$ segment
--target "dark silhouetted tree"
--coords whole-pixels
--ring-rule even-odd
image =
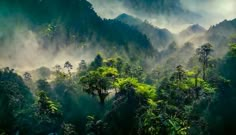
[[[68,61],[66,61],[64,65],[64,68],[66,68],[68,72],[68,73],[71,77],[71,70],[73,69],[73,65]]]
[[[79,72],[83,72],[87,70],[87,65],[85,61],[86,60],[81,60],[80,64],[79,62],[79,67],[78,68]]]
[[[103,59],[101,55],[99,53],[95,58],[93,62],[91,63],[90,68],[92,69],[96,69],[102,66],[103,64]]]
[[[32,77],[30,73],[28,72],[26,72],[22,75],[24,76],[24,80],[28,81],[32,80]]]

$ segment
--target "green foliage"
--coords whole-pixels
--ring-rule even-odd
[[[113,82],[115,78],[118,74],[118,72],[115,68],[107,67],[101,67],[94,71],[89,71],[86,75],[81,77],[80,82],[82,86],[84,91],[91,95],[95,96],[96,95],[99,97],[101,105],[102,104],[104,104],[105,99],[109,94],[108,90],[111,89],[112,89]]]
[[[141,135],[145,134],[146,135],[156,135],[160,134],[161,126],[160,128],[161,122],[159,118],[156,114],[155,109],[152,109],[150,108],[148,109],[140,116],[139,117],[139,129],[138,134]]]
[[[93,62],[92,61],[90,68],[93,69],[91,70],[96,69],[102,66],[103,64],[103,59],[101,55],[99,53],[95,58]]]
[[[49,83],[45,80],[39,80],[35,83],[37,83],[37,88],[40,90],[44,90],[42,91],[49,92],[51,89],[51,87]]]
[[[41,91],[38,94],[39,100],[38,98],[39,112],[39,113],[43,115],[58,115],[60,114],[59,109],[59,105],[54,102],[51,100],[49,98],[46,94],[45,92]]]
[[[95,117],[91,116],[88,116],[87,119],[88,120],[86,126],[86,130],[88,135],[103,135],[104,133],[105,127],[106,129],[106,124],[101,120],[96,120]]]
[[[97,55],[93,62],[87,67],[86,61],[81,61],[78,72],[71,72],[73,66],[67,61],[64,66],[68,71],[64,73],[60,65],[55,66],[54,78],[50,80],[24,81],[31,85],[36,86],[38,90],[32,89],[36,94],[34,98],[31,94],[29,89],[24,83],[21,77],[8,68],[0,71],[0,103],[1,107],[0,114],[0,133],[16,134],[12,132],[18,130],[20,134],[47,134],[52,133],[70,135],[80,134],[103,135],[107,135],[111,134],[118,135],[129,134],[150,135],[167,134],[171,135],[204,134],[224,133],[223,123],[227,125],[227,129],[231,130],[235,121],[234,116],[235,110],[235,95],[234,86],[235,78],[234,74],[236,53],[236,46],[232,45],[228,54],[221,60],[214,60],[216,66],[209,68],[208,77],[205,81],[198,76],[202,72],[197,68],[186,70],[181,64],[172,70],[168,69],[158,68],[152,71],[145,71],[143,66],[129,62],[125,61],[120,58],[112,58],[106,59],[101,57],[101,55]],[[227,110],[227,106],[231,106],[232,112]],[[32,103],[35,99],[35,104]],[[98,98],[99,102],[95,99]],[[219,119],[214,118],[219,117]]]
[[[14,72],[14,70],[7,67],[2,70],[0,70],[0,107],[1,105],[0,114],[0,128],[4,130],[7,133],[12,133],[15,129],[17,125],[17,119],[19,118],[17,114],[19,113],[21,109],[24,109],[28,107],[32,104],[33,100],[32,94],[30,93],[29,89],[24,83],[22,78]]]
[[[77,135],[78,134],[75,129],[75,126],[71,124],[65,123],[63,123],[62,128],[62,133],[60,134],[67,135]]]
[[[171,117],[167,122],[168,123],[166,123],[168,127],[168,131],[170,135],[187,135],[188,133],[187,131],[189,128],[187,121],[184,121],[180,119],[175,117]]]
[[[87,69],[88,68],[86,63],[85,60],[81,60],[81,62],[79,64],[78,71],[81,72],[85,72]]]
[[[203,80],[207,79],[206,78],[206,70],[209,66],[209,61],[210,57],[209,57],[212,51],[213,51],[212,46],[210,43],[207,43],[201,46],[201,47],[196,50],[196,52],[199,57],[199,62],[203,63],[202,64],[203,76]]]
[[[146,99],[150,99],[155,100],[156,96],[155,88],[153,86],[147,85],[148,84],[139,83],[137,79],[133,78],[120,78],[115,82],[115,86],[119,88],[121,92],[127,93],[125,92],[131,89],[134,89],[137,96],[138,96],[142,97]]]

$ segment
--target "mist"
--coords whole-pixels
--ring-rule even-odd
[[[82,60],[90,61],[93,59],[97,52],[95,48],[87,50],[80,47],[86,44],[91,44],[89,43],[75,43],[67,45],[62,42],[59,46],[58,43],[59,41],[56,43],[52,42],[47,44],[47,47],[45,47],[43,39],[35,32],[29,29],[26,24],[22,23],[23,24],[13,27],[12,31],[10,32],[10,36],[8,35],[9,31],[5,31],[1,33],[1,38],[0,47],[1,45],[0,54],[0,68],[6,67],[10,67],[16,69],[14,70],[27,71],[32,70],[44,66],[50,68],[54,67],[56,64],[63,65],[66,61],[70,61],[74,66],[78,66],[78,63]],[[5,26],[10,27],[11,23]]]
[[[90,42],[82,43],[78,43],[66,44],[60,41],[52,42],[47,43],[46,49],[44,41],[38,32],[31,30],[30,25],[26,20],[28,18],[24,18],[20,15],[16,17],[7,17],[0,14],[0,19],[1,23],[0,28],[0,67],[11,67],[17,70],[24,70],[22,71],[32,70],[43,66],[51,68],[57,64],[63,65],[65,61],[70,61],[72,65],[77,66],[80,60],[84,59],[89,63],[102,48],[97,48],[95,47],[87,49],[83,49],[83,44],[95,44]],[[188,27],[192,23],[186,22],[177,22],[180,20],[177,18],[169,19],[163,15],[148,15],[144,13],[136,14],[138,13],[124,6],[123,1],[97,0],[87,0],[92,4],[95,11],[100,17],[108,19],[113,19],[122,13],[126,13],[133,16],[141,19],[142,21],[147,20],[151,24],[157,27],[161,28],[165,28],[169,29],[172,33],[177,33]],[[236,1],[232,0],[221,1],[219,0],[187,0],[181,0],[181,4],[185,9],[193,12],[198,14],[202,17],[192,24],[198,23],[204,27],[207,28],[225,19],[231,19],[236,16],[234,13],[236,12],[235,5],[236,7]]]
[[[185,8],[189,10],[197,13],[201,15],[202,17],[202,19],[198,22],[202,23],[203,26],[208,27],[222,21],[226,19],[229,20],[234,19],[236,16],[236,1],[234,0],[223,0],[225,1],[219,0],[181,0],[182,3]]]
[[[126,7],[123,2],[118,0],[116,1],[102,0],[96,1],[98,0],[87,0],[92,4],[94,9],[97,13],[97,14],[103,18],[113,19],[114,18],[123,13],[126,13],[135,17],[137,17],[143,20],[147,20],[149,22],[153,25],[160,28],[166,28],[170,30],[170,31],[174,33],[178,33],[190,25],[194,24],[198,24],[206,28],[207,29],[211,26],[216,24],[226,19],[230,20],[236,17],[235,12],[236,14],[236,9],[234,8],[236,5],[236,1],[234,0],[227,0],[223,1],[219,0],[180,0],[182,8],[191,12],[197,15],[198,17],[193,19],[190,21],[185,21],[181,20],[177,17],[173,16],[168,16],[160,14],[159,15],[153,14],[148,14],[143,12],[137,11],[132,10]]]

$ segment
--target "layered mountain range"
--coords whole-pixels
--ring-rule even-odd
[[[25,0],[2,0],[0,3],[0,16],[6,18],[0,22],[1,26],[0,38],[1,45],[7,44],[6,37],[13,35],[14,29],[11,29],[25,24],[43,40],[43,45],[46,49],[53,42],[58,46],[66,44],[67,45],[74,43],[78,44],[79,47],[82,47],[81,43],[90,42],[88,49],[91,48],[99,47],[103,48],[104,52],[111,56],[115,52],[121,54],[128,55],[129,57],[152,56],[158,56],[158,52],[156,50],[160,51],[169,48],[167,47],[175,42],[181,46],[182,45],[187,42],[191,42],[198,46],[205,42],[209,42],[218,47],[227,47],[227,44],[231,35],[235,34],[236,28],[236,19],[229,21],[226,20],[218,24],[214,25],[207,30],[198,24],[191,25],[181,32],[176,34],[165,28],[160,28],[151,24],[148,20],[142,20],[125,13],[120,15],[114,19],[103,19],[99,17],[91,4],[85,0],[31,0],[33,1]],[[143,0],[129,0],[125,1],[119,0],[132,10],[140,9],[140,12],[160,14],[170,16],[184,16],[191,20],[190,16],[197,18],[195,14],[183,8],[179,0],[174,1],[172,0],[147,0],[149,1]]]

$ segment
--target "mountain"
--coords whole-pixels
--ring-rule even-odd
[[[225,20],[221,22],[218,24],[211,26],[207,32],[206,31],[206,35],[208,39],[208,40],[217,42],[218,41],[221,41],[227,39],[234,34],[236,34],[236,19],[232,19],[234,20]],[[218,40],[216,41],[214,40]]]
[[[139,25],[143,23],[143,21],[141,19],[137,18],[134,17],[125,13],[121,14],[115,18],[115,19],[127,24],[137,26],[135,25]]]
[[[29,26],[31,30],[39,34],[45,42],[46,48],[53,40],[58,44],[71,44],[75,42],[83,42],[87,41],[92,43],[93,49],[95,43],[105,50],[109,50],[110,54],[112,54],[111,48],[115,48],[123,53],[127,53],[132,56],[138,53],[145,55],[153,54],[154,51],[148,39],[142,33],[135,29],[127,25],[116,20],[105,20],[100,18],[93,9],[92,5],[85,0],[21,0],[0,0],[0,16],[4,16],[6,18],[11,18],[9,22],[17,22],[17,25],[10,26],[6,23],[0,26],[6,26],[11,28],[12,31],[13,26],[25,25]],[[8,31],[4,32],[3,36]]]
[[[188,27],[184,30],[179,33],[179,35],[184,37],[191,36],[197,34],[201,34],[207,31],[206,30],[206,29],[199,25],[200,24],[195,24],[193,25],[192,25]]]
[[[116,16],[116,20],[118,20],[129,25],[134,27],[147,36],[150,40],[150,41],[154,48],[159,49],[159,50],[167,47],[170,43],[174,41],[174,36],[171,32],[166,29],[162,29],[157,27],[154,27],[153,25],[146,21],[142,21],[141,19],[137,18],[134,17],[127,14],[122,14],[117,17]]]
[[[200,16],[190,11],[185,9],[182,5],[180,1],[181,0],[120,0],[124,3],[122,4],[135,12],[136,12],[140,14],[151,15],[157,15],[166,16],[166,19],[174,19],[182,22],[184,21],[191,22],[196,19],[200,17]]]
[[[236,19],[232,19],[234,20],[225,20],[221,22],[218,24],[211,26],[207,32],[206,32],[205,36],[208,42],[212,43],[217,49],[215,53],[219,56],[222,56],[226,54],[228,50],[229,47],[228,46],[231,41],[231,37],[236,35]]]
[[[212,26],[207,30],[206,31],[200,26],[195,25],[195,27],[191,26],[185,30],[180,33],[179,36],[180,37],[182,36],[181,40],[184,40],[184,42],[191,42],[198,46],[199,46],[207,42],[211,43],[213,46],[215,51],[214,52],[216,56],[214,57],[220,57],[224,56],[227,52],[229,47],[228,46],[228,45],[230,42],[232,36],[235,36],[236,32],[236,19],[232,19],[234,20],[225,20],[217,24]]]
[[[195,25],[192,25],[188,27],[182,31],[178,34],[178,39],[182,41],[178,41],[183,43],[186,42],[191,41],[193,39],[202,35],[206,32],[206,29],[204,28],[198,24],[193,24]]]

